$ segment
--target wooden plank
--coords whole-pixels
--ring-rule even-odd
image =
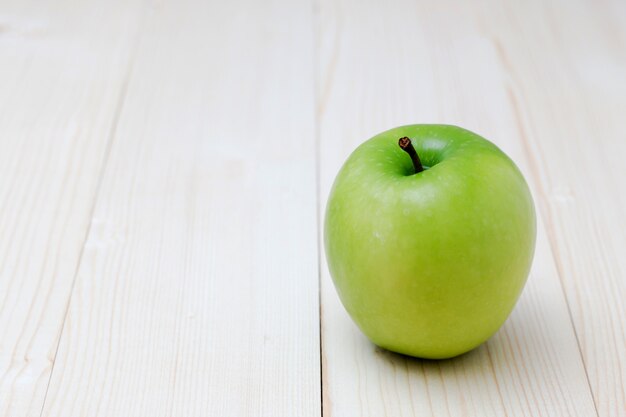
[[[314,119],[313,29],[310,3],[281,1],[270,4],[246,0],[231,2],[184,1],[155,3],[147,19],[129,83],[128,92],[95,210],[94,223],[86,245],[43,412],[43,416],[121,415],[144,416],[318,416],[320,412],[320,380]]]
[[[106,2],[64,0],[55,2],[25,1],[0,1],[0,417],[40,416],[40,414],[82,247],[86,237],[97,186],[128,69],[129,59],[142,9],[137,1],[115,1]]]
[[[499,55],[503,40],[486,36],[484,27],[489,24],[484,16],[495,19],[487,10],[498,7],[495,1],[476,8],[454,2],[407,1],[387,3],[321,0],[319,21],[320,45],[318,92],[319,104],[322,208],[339,166],[355,147],[370,136],[394,126],[422,122],[458,124],[489,137],[516,161],[530,181],[536,157],[526,151],[523,128],[518,125],[516,109],[509,97],[513,88],[510,76]],[[323,260],[322,273],[323,405],[324,415],[337,417],[394,415],[411,416],[457,416],[462,415],[501,416],[588,416],[596,414],[584,367],[542,219],[540,214],[536,257],[529,282],[513,314],[500,331],[487,343],[469,354],[447,361],[425,361],[397,355],[374,348],[350,321],[338,300]],[[533,10],[520,4],[516,13],[519,20],[531,19]],[[536,198],[541,200],[542,194],[531,180],[531,187]],[[542,112],[542,102],[535,102],[537,112]]]
[[[482,21],[488,35],[500,40],[499,58],[510,77],[511,90],[509,98],[528,153],[534,162],[529,173],[535,184],[540,208],[546,220],[548,232],[581,347],[599,416],[626,416],[626,256],[626,187],[623,182],[626,177],[626,144],[623,134],[626,108],[626,3],[608,2],[601,5],[582,1],[558,1],[553,3],[517,4],[486,10]],[[531,31],[522,17],[531,15],[533,19]]]

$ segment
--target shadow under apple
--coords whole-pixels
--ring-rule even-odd
[[[537,349],[537,341],[550,339],[549,329],[536,321],[532,322],[532,316],[524,313],[525,307],[522,302],[515,310],[499,331],[486,342],[474,349],[468,352],[453,358],[437,360],[418,358],[392,352],[377,346],[368,341],[375,357],[383,363],[397,369],[405,369],[408,374],[417,373],[427,378],[431,376],[444,379],[448,376],[455,379],[456,384],[497,382],[499,375],[505,373],[509,376],[534,363],[543,361],[542,352]]]

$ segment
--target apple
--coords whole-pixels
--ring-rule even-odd
[[[408,125],[385,131],[363,143],[350,155],[335,179],[327,204],[324,228],[324,243],[330,273],[344,307],[361,330],[374,344],[391,351],[422,358],[438,359],[454,357],[477,347],[497,331],[510,314],[527,280],[534,252],[536,231],[536,219],[533,201],[527,183],[513,161],[495,145],[477,134],[453,125]]]

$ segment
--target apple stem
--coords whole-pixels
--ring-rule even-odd
[[[408,153],[411,158],[416,173],[422,172],[424,169],[422,165],[419,157],[414,147],[411,142],[411,141],[408,137],[404,137],[399,139],[398,143],[401,149]]]

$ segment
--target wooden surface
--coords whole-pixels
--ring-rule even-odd
[[[626,416],[626,139],[626,4],[622,1],[379,1],[335,0],[289,1],[110,0],[0,1],[0,417],[91,416]],[[492,339],[469,354],[446,361],[423,361],[389,353],[371,345],[350,320],[336,296],[319,242],[323,210],[331,183],[342,162],[359,143],[390,126],[421,122],[458,124],[490,138],[516,161],[531,186],[539,215],[537,252],[529,281],[512,316]]]

